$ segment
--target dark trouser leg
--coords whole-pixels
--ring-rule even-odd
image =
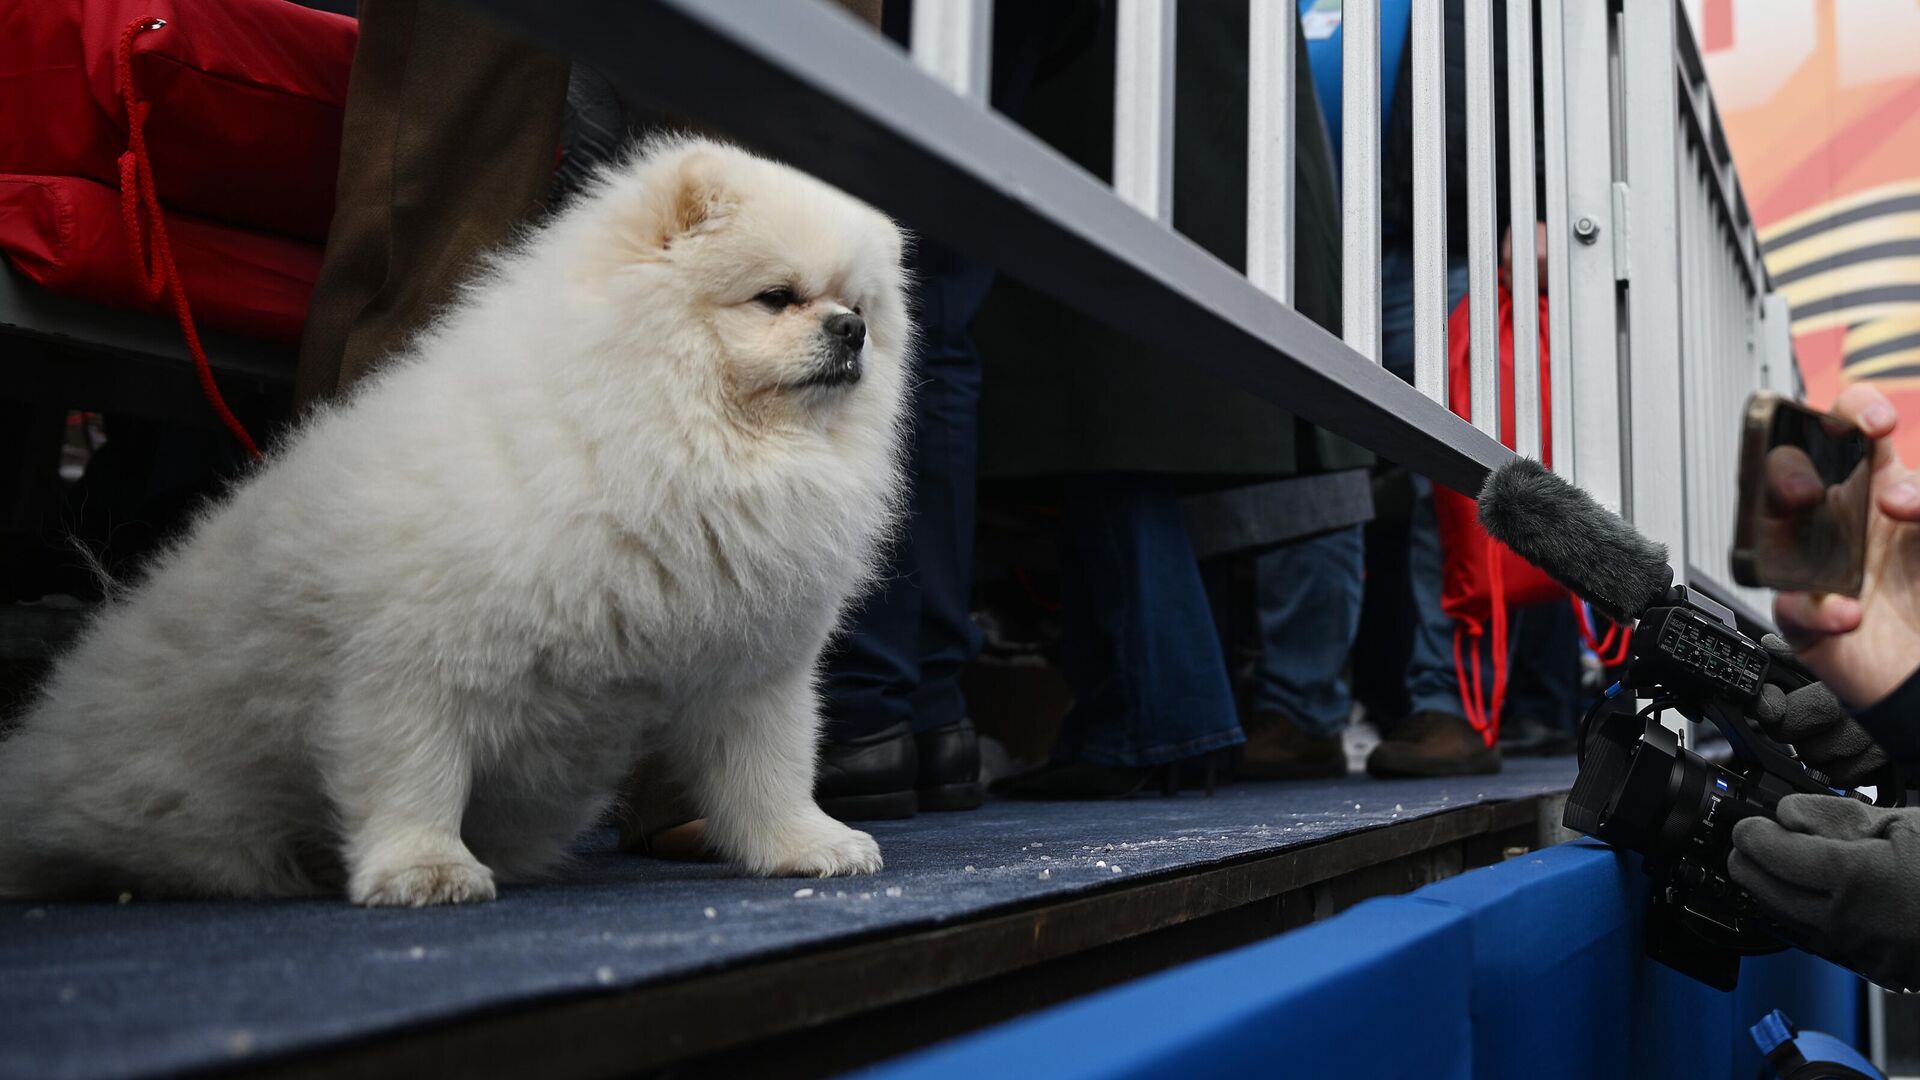
[[[502,242],[541,206],[553,174],[568,77],[567,60],[532,47],[457,0],[371,0],[361,5],[360,32],[343,126],[341,165],[334,216],[302,343],[295,395],[301,403],[334,396],[367,373],[444,305],[480,254]]]
[[[1105,474],[1072,478],[1067,483],[1066,547],[1063,574],[1066,624],[1062,663],[1076,700],[1064,723],[1055,758],[1112,766],[1148,766],[1177,760],[1241,743],[1242,737],[1216,627],[1171,483],[1164,479],[1130,474]]]
[[[1563,600],[1516,610],[1511,625],[1510,676],[1502,723],[1502,747],[1511,753],[1570,753],[1573,749],[1573,734],[1582,705],[1580,698],[1580,643],[1577,619],[1569,603]]]
[[[1255,708],[1280,712],[1309,734],[1322,736],[1340,732],[1350,711],[1351,699],[1340,674],[1357,629],[1361,606],[1364,533],[1361,526],[1353,526],[1283,546],[1259,557],[1256,564],[1262,651]]]

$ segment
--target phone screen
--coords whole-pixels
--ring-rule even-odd
[[[1857,595],[1862,584],[1870,493],[1871,454],[1868,440],[1848,422],[1771,394],[1761,393],[1749,400],[1741,461],[1740,507],[1733,562],[1736,580],[1751,586]]]

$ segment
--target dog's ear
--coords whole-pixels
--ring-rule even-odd
[[[666,208],[661,221],[661,247],[668,247],[676,240],[710,228],[724,217],[733,203],[733,197],[724,182],[725,167],[718,156],[704,148],[688,153],[675,165]]]

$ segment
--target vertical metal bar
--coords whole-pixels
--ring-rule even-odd
[[[1116,193],[1125,201],[1161,223],[1170,225],[1172,218],[1175,0],[1119,0],[1117,12],[1113,182]]]
[[[1607,5],[1580,0],[1552,0],[1563,21],[1560,36],[1564,111],[1563,152],[1549,157],[1549,167],[1563,159],[1568,224],[1554,230],[1548,246],[1564,255],[1567,279],[1564,301],[1556,296],[1551,319],[1554,330],[1555,466],[1615,513],[1623,509],[1621,378],[1622,364],[1614,251],[1615,244],[1612,61],[1613,23]],[[1568,421],[1560,426],[1563,400]],[[1549,140],[1555,112],[1549,112]]]
[[[1410,54],[1414,202],[1413,225],[1414,291],[1413,298],[1415,385],[1425,396],[1444,405],[1448,404],[1448,359],[1446,163],[1445,39],[1442,4],[1417,2],[1411,5]]]
[[[911,33],[911,54],[918,65],[968,99],[985,107],[990,98],[992,0],[914,0]]]
[[[1800,392],[1791,333],[1789,308],[1785,299],[1776,293],[1768,293],[1760,300],[1762,321],[1759,332],[1765,367],[1764,386],[1788,398],[1799,398]]]
[[[1889,1068],[1886,1010],[1886,998],[1890,992],[1870,984],[1866,988],[1868,1003],[1868,1020],[1869,1058],[1872,1063],[1884,1070]]]
[[[1377,364],[1382,360],[1380,333],[1380,155],[1381,123],[1378,0],[1343,0],[1341,23],[1342,45],[1342,125],[1343,337],[1351,347]]]
[[[1681,322],[1673,275],[1679,264],[1677,221],[1679,122],[1675,64],[1676,18],[1674,0],[1624,0],[1623,46],[1629,211],[1632,219],[1628,245],[1630,272],[1627,309],[1630,338],[1627,409],[1632,417],[1630,504],[1634,525],[1675,552],[1675,578],[1683,583],[1687,575],[1687,486],[1683,461],[1684,445],[1685,389],[1680,362]]]
[[[1570,244],[1576,242],[1570,229],[1564,0],[1541,0],[1541,64],[1542,96],[1547,229],[1549,374],[1547,389],[1553,465],[1558,473],[1576,483],[1573,422],[1574,390],[1571,377]]]
[[[1471,409],[1473,425],[1496,439],[1500,438],[1498,354],[1496,175],[1491,0],[1465,0],[1465,24],[1468,191]]]
[[[1509,217],[1511,230],[1515,392],[1514,448],[1519,455],[1538,459],[1541,453],[1539,334],[1537,297],[1540,290],[1536,254],[1535,157],[1532,0],[1507,0],[1507,40],[1509,160]]]
[[[1249,79],[1247,224],[1247,276],[1254,285],[1288,305],[1293,304],[1295,125],[1296,51],[1295,30],[1297,15],[1293,2],[1254,0],[1249,7]]]

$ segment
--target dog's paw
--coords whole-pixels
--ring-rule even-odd
[[[355,903],[370,907],[389,906],[421,907],[492,900],[497,895],[493,875],[487,867],[474,860],[469,859],[376,870],[355,874],[349,888],[350,899]]]
[[[870,835],[823,816],[821,821],[791,833],[790,842],[776,849],[759,853],[757,857],[749,860],[749,869],[764,876],[812,876],[823,877],[874,873],[882,868],[883,862],[878,844]]]

